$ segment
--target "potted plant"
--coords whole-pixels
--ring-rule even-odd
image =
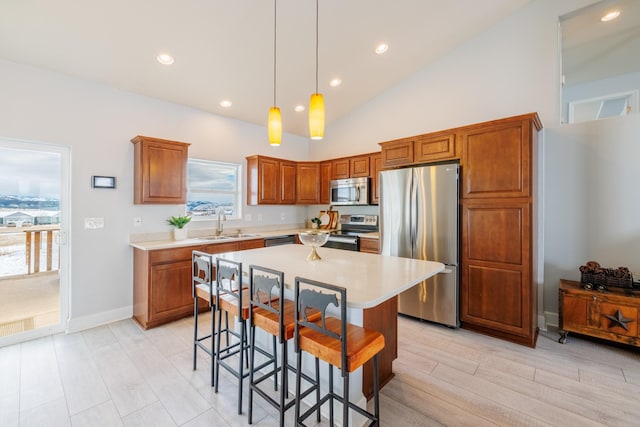
[[[320,227],[321,221],[318,217],[311,218],[312,228],[316,229]]]
[[[170,225],[176,227],[173,231],[173,236],[174,240],[182,240],[186,239],[187,234],[186,229],[184,229],[185,225],[191,221],[191,217],[187,216],[171,216],[167,221]]]

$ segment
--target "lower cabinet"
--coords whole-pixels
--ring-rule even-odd
[[[605,292],[583,289],[578,281],[561,280],[559,290],[559,319],[560,337],[559,342],[564,343],[569,332],[573,332],[617,342],[636,346],[640,346],[640,331],[638,326],[640,310],[640,291],[611,288]]]
[[[463,327],[535,348],[538,333],[537,320],[537,293],[532,274],[532,249],[531,204],[525,199],[504,199],[474,200],[462,200],[462,246],[460,288],[460,310]]]
[[[360,252],[379,254],[380,250],[379,239],[373,238],[359,237]]]
[[[133,318],[145,329],[155,327],[193,314],[193,303],[191,277],[191,255],[193,250],[203,251],[211,254],[264,247],[264,239],[252,239],[225,243],[146,251],[134,248],[134,277]],[[207,309],[207,303],[201,300],[199,309]]]

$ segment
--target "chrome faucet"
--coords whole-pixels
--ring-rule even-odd
[[[221,208],[218,208],[217,217],[217,226],[215,230],[215,235],[218,236],[222,234],[223,230],[223,226],[222,221],[226,221],[226,216],[223,211],[223,207],[219,207]]]

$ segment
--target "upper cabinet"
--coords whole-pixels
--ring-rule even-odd
[[[296,200],[296,182],[297,166],[296,162],[263,156],[247,156],[247,205],[268,204],[295,204]]]
[[[369,156],[370,165],[371,171],[370,200],[370,204],[375,205],[379,204],[380,195],[379,182],[379,173],[382,169],[382,157],[381,153],[374,153]]]
[[[296,189],[296,204],[318,204],[320,199],[320,163],[316,162],[297,162]]]
[[[435,133],[422,135],[381,143],[382,149],[382,168],[389,168],[454,159],[458,158],[459,155],[456,150],[456,134],[450,131],[444,131]]]
[[[191,144],[142,136],[137,136],[130,141],[134,144],[134,204],[185,204],[187,192],[187,172],[188,148]]]
[[[532,143],[542,125],[536,115],[518,117],[462,128],[459,134],[462,147],[462,168],[463,172],[462,193],[463,198],[527,197],[531,196],[532,158]]]
[[[360,155],[352,157],[336,159],[332,161],[333,172],[332,179],[340,179],[349,178],[366,177],[370,177],[370,162],[369,155]]]
[[[330,182],[332,178],[332,161],[324,161],[320,163],[320,187],[319,204],[330,204]]]

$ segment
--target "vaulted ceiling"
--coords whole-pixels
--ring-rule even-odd
[[[47,69],[75,77],[264,126],[268,110],[273,105],[274,5],[273,0],[83,0],[11,0],[0,3],[0,59]],[[531,0],[319,0],[319,91],[325,95],[327,125],[332,123],[408,76],[527,4]],[[315,90],[315,0],[277,0],[277,105],[282,109],[284,132],[307,136],[307,113],[293,111],[298,104],[308,107],[309,97]],[[169,52],[176,61],[170,66],[158,64],[156,55]],[[382,42],[389,44],[389,50],[380,56],[373,51]],[[340,87],[329,87],[329,80],[341,78]],[[228,109],[219,105],[224,98],[234,103]]]

